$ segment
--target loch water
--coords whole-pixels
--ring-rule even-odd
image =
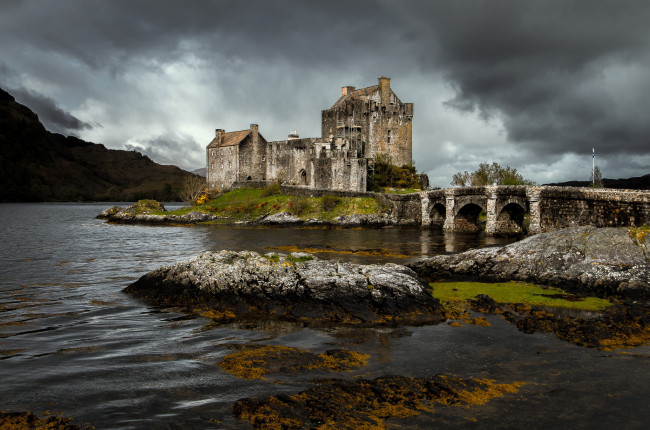
[[[405,419],[389,419],[388,429],[469,428],[541,428],[647,428],[650,424],[650,346],[614,352],[604,352],[563,342],[551,334],[524,334],[498,316],[487,316],[491,327],[435,325],[422,327],[345,328],[311,329],[297,324],[261,322],[257,325],[215,325],[211,320],[176,309],[154,307],[122,293],[122,289],[150,270],[191,257],[206,250],[250,250],[266,252],[289,247],[322,249],[319,258],[335,258],[358,262],[406,262],[424,255],[432,255],[506,243],[476,234],[447,234],[434,230],[406,229],[329,229],[207,226],[161,227],[108,224],[94,217],[110,204],[0,204],[0,410],[60,413],[100,429],[249,429],[249,423],[232,418],[232,405],[237,399],[298,392],[310,387],[312,377],[373,378],[386,375],[425,376],[450,373],[463,378],[489,378],[501,383],[527,382],[519,391],[473,407],[436,406],[434,412]],[[346,373],[272,374],[265,380],[243,380],[224,372],[217,364],[230,351],[228,344],[249,343],[302,347],[318,353],[335,348],[346,348],[371,355],[367,366]]]

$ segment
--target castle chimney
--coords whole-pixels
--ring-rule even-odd
[[[296,130],[291,130],[288,136],[288,140],[295,140],[299,139],[299,136]]]
[[[343,87],[342,88],[342,96],[345,96],[351,93],[356,90],[355,86],[345,86]]]
[[[252,137],[253,144],[256,146],[259,140],[259,128],[257,124],[250,124],[250,129]]]
[[[386,77],[379,77],[378,79],[379,83],[381,100],[381,105],[386,106],[390,104],[390,96],[391,92],[390,85],[390,78]]]
[[[224,129],[216,129],[215,131],[216,143],[218,147],[222,142],[224,133],[225,133]]]

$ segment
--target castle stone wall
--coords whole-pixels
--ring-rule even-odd
[[[211,188],[216,188],[221,190],[230,188],[231,184],[238,180],[238,146],[229,146],[227,147],[207,148],[208,162],[206,171],[207,181],[207,186]]]

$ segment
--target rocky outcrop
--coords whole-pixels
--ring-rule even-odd
[[[422,259],[408,266],[428,280],[457,279],[479,279],[485,281],[502,281],[515,280],[532,282],[560,287],[568,290],[604,296],[614,294],[633,297],[650,297],[650,271],[649,254],[643,236],[639,239],[627,228],[611,228],[577,227],[539,234],[506,246],[473,250],[453,255],[443,255]]]
[[[165,210],[161,203],[153,201],[146,201],[144,205],[141,201],[125,208],[114,206],[104,210],[96,217],[100,219],[105,219],[110,222],[132,224],[158,224],[162,225],[185,224],[192,224],[214,220],[218,218],[213,215],[198,211],[192,211],[182,215],[162,214],[153,214],[150,212],[156,210],[161,211]],[[152,202],[158,206],[152,208]]]
[[[262,216],[253,220],[230,219],[199,211],[193,211],[182,215],[166,214],[150,214],[151,209],[145,211],[135,208],[136,204],[125,208],[115,206],[104,210],[96,217],[111,222],[127,224],[148,224],[163,225],[194,224],[209,221],[219,220],[220,223],[229,224],[284,226],[294,226],[299,225],[304,226],[359,227],[379,228],[389,226],[410,226],[417,225],[416,221],[402,220],[387,214],[361,214],[343,215],[327,220],[314,218],[308,219],[300,218],[287,212],[280,212]]]
[[[212,309],[211,315],[219,319],[274,318],[292,321],[303,321],[310,324],[333,323],[374,325],[392,323],[422,324],[445,321],[445,311],[437,299],[433,298],[427,285],[409,268],[397,264],[375,265],[363,265],[316,259],[308,254],[296,253],[285,255],[271,253],[263,255],[253,252],[240,252],[223,251],[205,253],[187,261],[153,270],[126,288],[126,292],[158,304]]]

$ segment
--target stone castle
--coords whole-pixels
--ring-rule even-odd
[[[290,185],[300,185],[307,188],[329,190],[366,191],[368,170],[372,169],[375,157],[380,154],[388,155],[392,163],[399,166],[412,163],[412,126],[413,104],[401,102],[390,87],[390,78],[380,76],[378,85],[360,89],[350,86],[343,87],[341,96],[330,108],[322,111],[322,137],[300,138],[293,129],[286,140],[269,142],[261,134],[257,125],[252,123],[249,130],[227,132],[217,128],[215,137],[207,147],[207,183],[210,188],[229,189],[241,182],[278,181]]]

